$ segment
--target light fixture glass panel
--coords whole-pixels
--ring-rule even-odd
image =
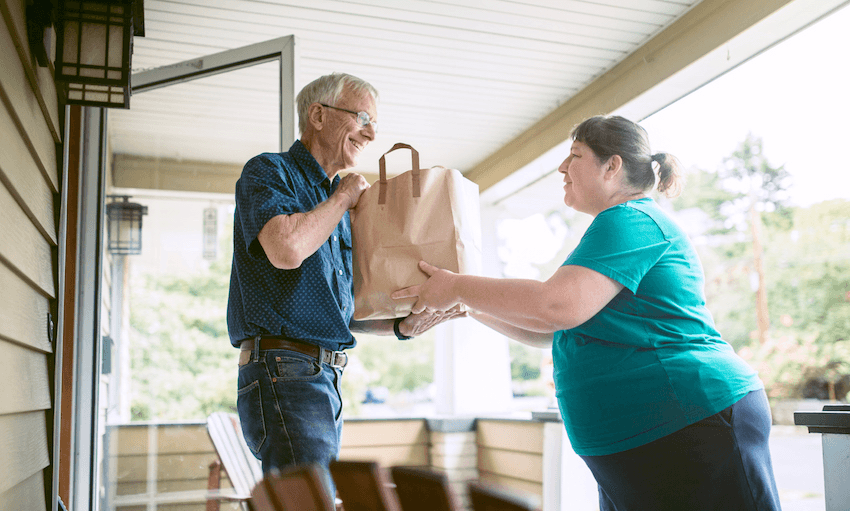
[[[108,54],[107,66],[121,70],[122,66],[124,32],[124,26],[120,25],[110,25],[109,29]],[[120,72],[119,70],[117,78],[120,78]],[[109,77],[113,79],[117,77]]]
[[[102,67],[106,61],[105,54],[106,50],[105,46],[106,42],[106,26],[89,23],[83,23],[83,28],[81,44],[82,51],[80,57],[80,63],[84,65]],[[81,75],[86,76],[102,76],[102,71],[85,67],[81,67]]]
[[[80,26],[78,22],[72,21],[65,21],[65,28],[64,36],[63,59],[64,62],[77,62],[79,45],[79,36]],[[76,67],[68,66],[63,68],[65,74],[76,75]]]

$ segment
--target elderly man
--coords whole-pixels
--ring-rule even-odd
[[[341,178],[338,172],[354,167],[361,152],[377,135],[377,90],[365,81],[347,74],[331,74],[312,81],[297,96],[300,138],[284,153],[263,153],[248,161],[236,186],[236,205],[234,223],[234,250],[227,319],[231,343],[240,350],[237,406],[246,443],[262,462],[263,470],[310,462],[326,464],[337,457],[342,424],[340,382],[347,358],[343,350],[356,345],[352,332],[366,332],[408,339],[451,317],[422,314],[399,319],[361,322],[353,321],[352,248],[349,212],[369,185],[362,175],[351,173]]]

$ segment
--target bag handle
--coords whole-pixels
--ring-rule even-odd
[[[385,156],[391,152],[400,149],[410,149],[412,157],[412,197],[420,197],[420,178],[419,153],[410,145],[403,143],[396,143],[393,147],[381,156],[379,160],[379,197],[378,204],[385,204],[386,200],[387,181]]]

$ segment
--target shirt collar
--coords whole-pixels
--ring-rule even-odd
[[[296,140],[289,149],[289,153],[292,154],[295,160],[301,168],[306,178],[313,186],[317,186],[329,179],[326,173],[313,156],[300,140]]]

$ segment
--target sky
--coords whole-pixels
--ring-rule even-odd
[[[846,151],[850,142],[850,8],[845,8],[792,36],[641,122],[648,132],[654,152],[665,151],[676,155],[686,167],[696,166],[705,170],[714,170],[732,153],[750,132],[763,140],[764,153],[772,166],[784,165],[794,178],[791,193],[792,204],[799,206],[808,206],[818,202],[837,198],[850,199],[850,164]]]

